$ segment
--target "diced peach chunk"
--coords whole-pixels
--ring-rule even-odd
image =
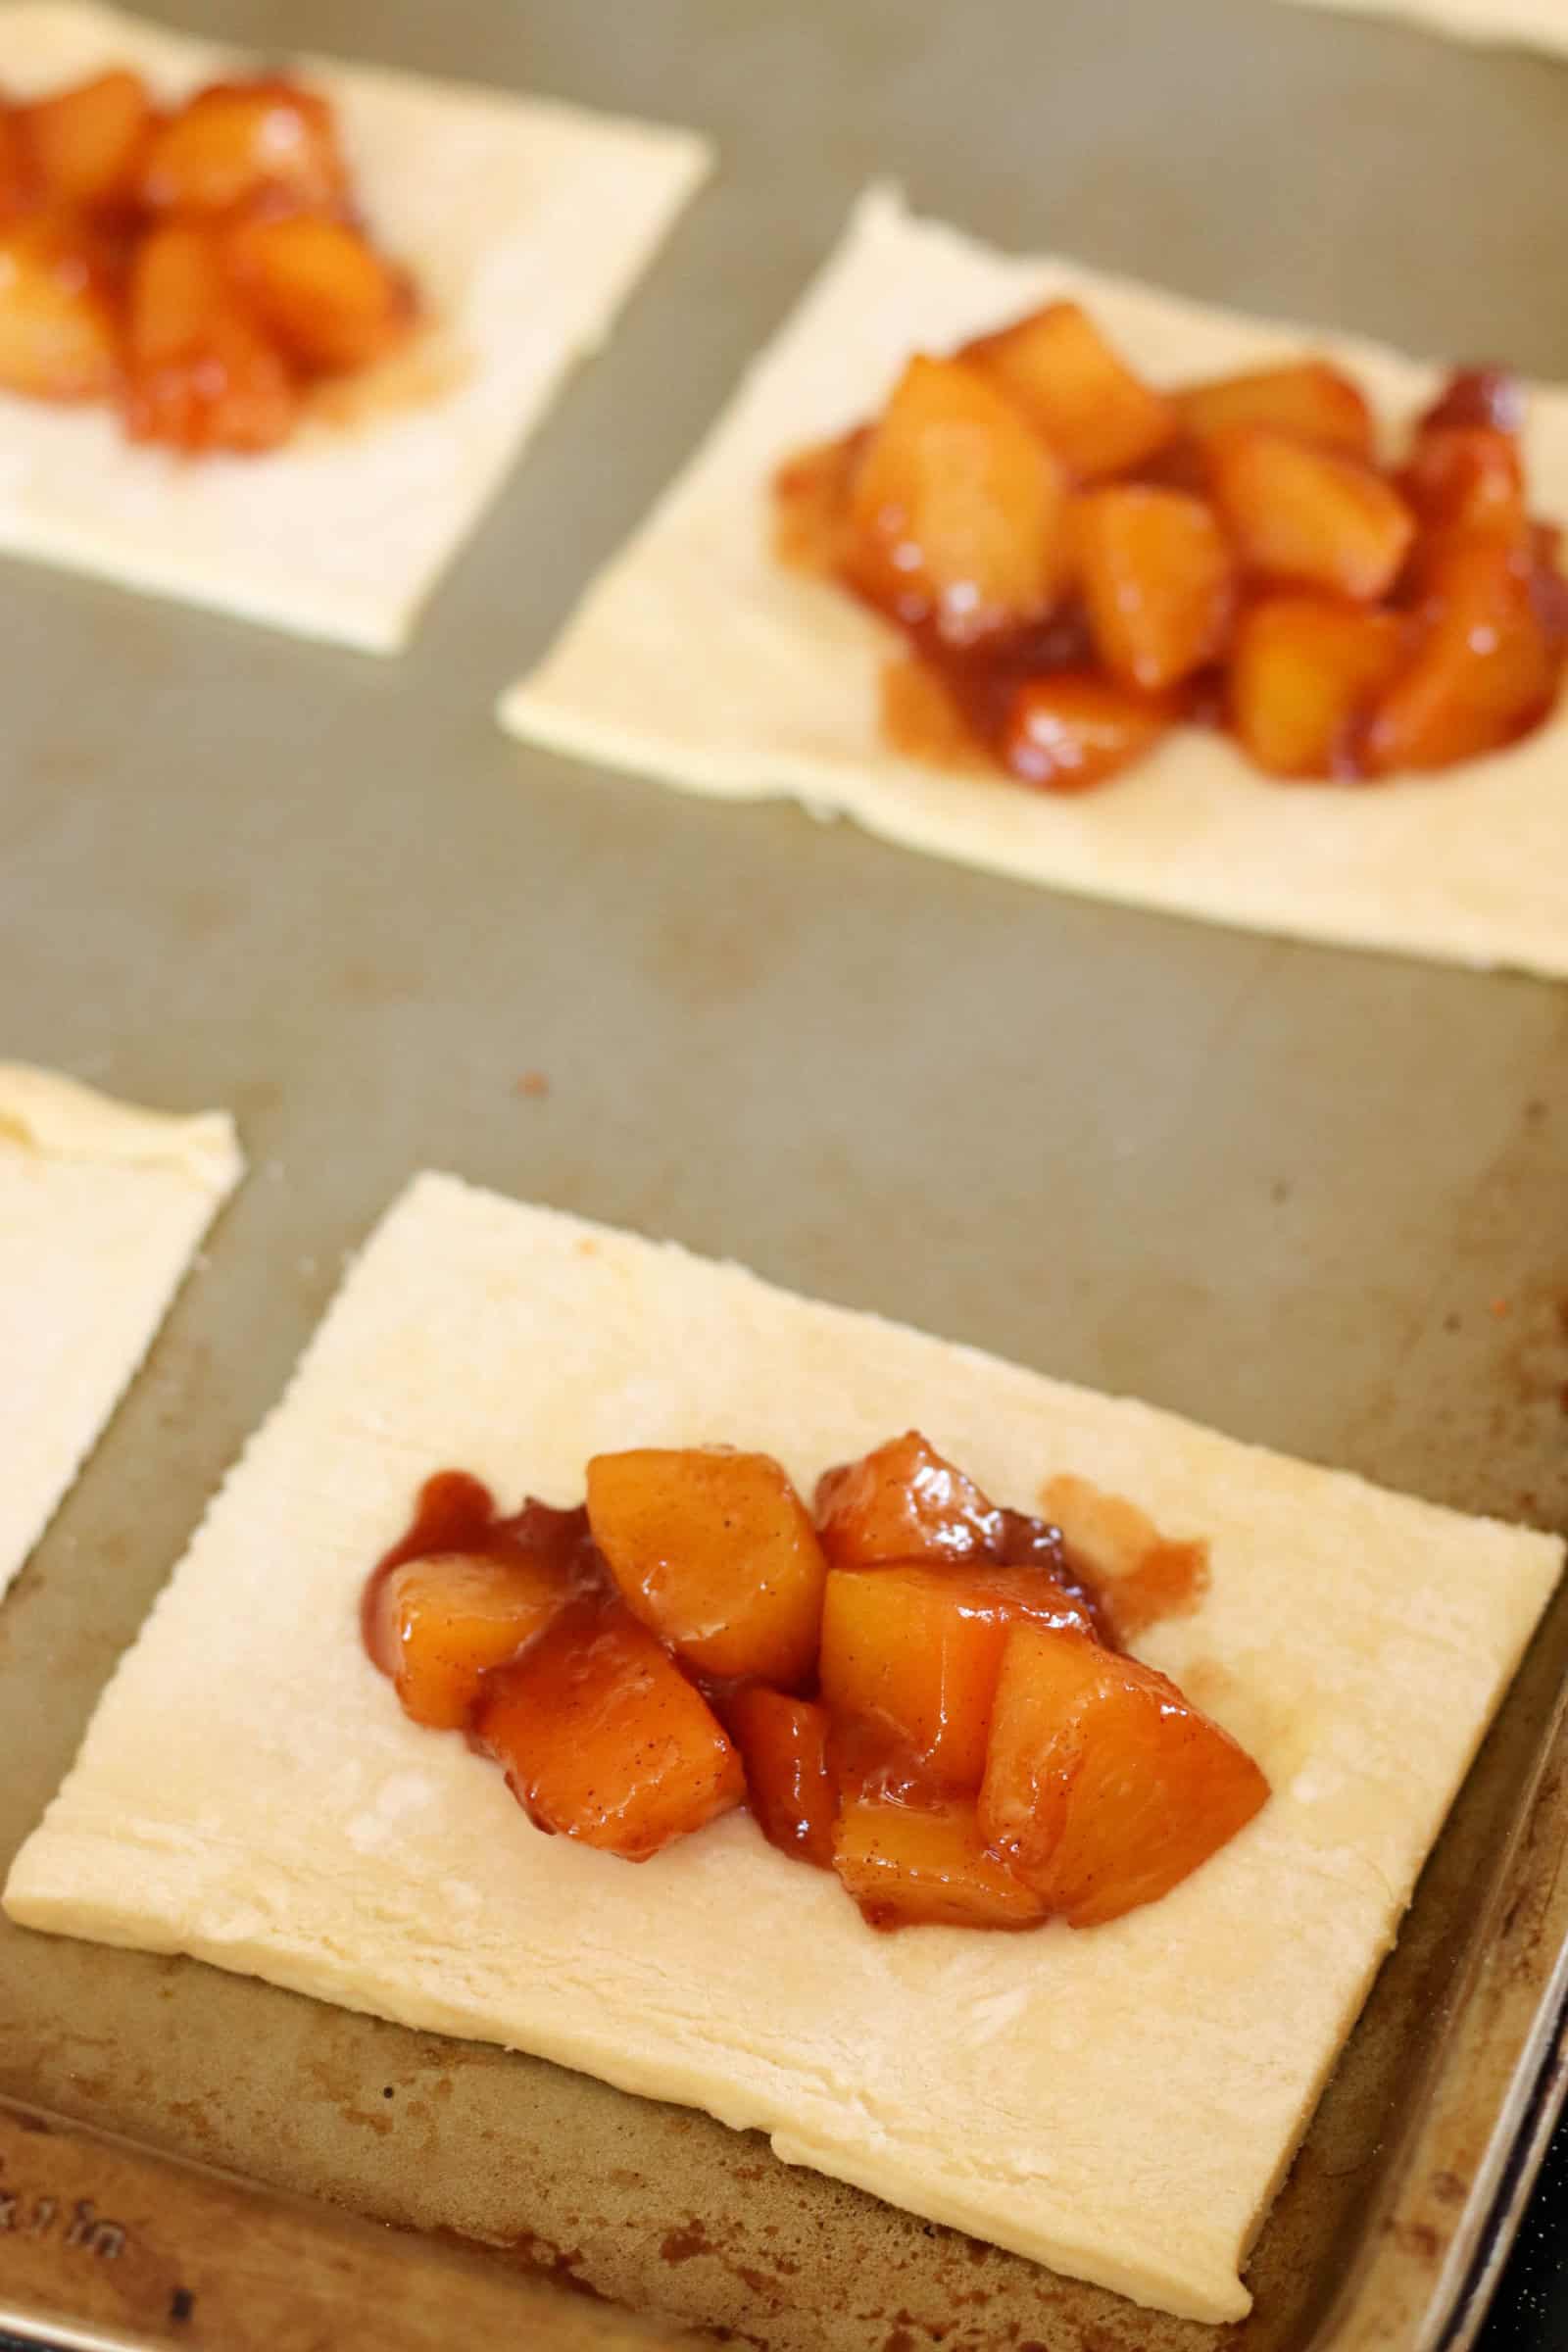
[[[856,468],[847,520],[844,577],[868,602],[906,625],[931,628],[948,644],[962,646],[1030,623],[1051,610],[1062,586],[1066,557],[1065,483],[1060,467],[1013,407],[975,370],[956,363],[917,356],[906,368]]]
[[[1206,499],[1208,495],[1208,468],[1203,444],[1184,432],[1166,443],[1151,458],[1133,469],[1125,479]]]
[[[1160,692],[1216,659],[1225,645],[1233,604],[1233,563],[1214,515],[1205,502],[1178,490],[1126,483],[1093,491],[1074,502],[1073,525],[1079,583],[1101,662],[1116,681],[1146,692]]]
[[[151,98],[137,74],[115,70],[24,107],[20,116],[22,130],[46,200],[90,208],[115,205],[130,199],[154,118]]]
[[[1363,761],[1373,774],[1440,767],[1500,749],[1540,720],[1557,693],[1560,655],[1545,626],[1529,564],[1508,545],[1485,538],[1456,541],[1433,567],[1415,616],[1413,648],[1375,706],[1365,736]]]
[[[445,1553],[397,1566],[383,1581],[375,1597],[378,1622],[372,1637],[376,1656],[392,1675],[405,1711],[416,1721],[433,1728],[458,1729],[470,1719],[487,1672],[510,1661],[544,1627],[568,1596],[568,1586],[542,1563]]]
[[[222,214],[264,192],[283,196],[305,207],[329,207],[347,196],[347,177],[331,109],[322,97],[284,80],[265,78],[215,84],[199,92],[159,127],[147,150],[141,175],[140,199],[153,210]]]
[[[144,240],[135,257],[129,287],[128,333],[129,373],[123,405],[126,429],[132,438],[166,442],[187,453],[222,449],[248,453],[273,447],[287,436],[299,410],[299,390],[283,360],[244,311],[227,280],[215,233],[200,224],[179,222],[160,227]]]
[[[1098,675],[1063,670],[1030,680],[1016,691],[999,748],[1004,764],[1025,782],[1059,794],[1093,789],[1149,752],[1174,722],[1171,708]]]
[[[1085,1603],[1039,1568],[908,1564],[832,1570],[827,1578],[819,1664],[822,1700],[834,1717],[861,1719],[884,1727],[918,1760],[931,1781],[953,1789],[977,1789],[985,1763],[987,1732],[1007,1630],[1019,1618],[1094,1633]]]
[[[33,192],[33,169],[30,154],[22,132],[20,112],[0,102],[0,225],[24,206]]]
[[[1138,466],[1174,435],[1177,418],[1172,403],[1142,380],[1123,361],[1080,304],[1066,301],[1054,303],[1011,325],[967,344],[960,355],[966,364],[985,372],[1030,420],[1077,481],[1092,481]]]
[[[745,1766],[748,1801],[763,1835],[776,1846],[823,1868],[831,1868],[836,1792],[828,1762],[829,1716],[821,1705],[753,1683],[736,1693],[727,1707],[728,1724]]]
[[[504,1766],[509,1786],[536,1826],[639,1862],[745,1800],[745,1780],[739,1756],[708,1704],[652,1634],[625,1610],[575,1601],[561,1612],[515,1662],[487,1677],[475,1727],[481,1744]]]
[[[832,1860],[841,1882],[870,1925],[884,1930],[915,1925],[946,1925],[976,1928],[1023,1928],[1037,1923],[1046,1915],[1045,1901],[986,1847],[978,1830],[974,1803],[960,1799],[915,1807],[862,1799],[850,1799],[839,1813]]]
[[[78,226],[63,216],[37,214],[22,216],[0,230],[0,388],[50,400],[69,401],[101,398],[113,389],[119,369],[116,323],[91,249]]]
[[[809,1517],[782,1467],[769,1456],[715,1448],[632,1450],[596,1456],[587,1465],[589,1527],[630,1610],[703,1672],[722,1678],[755,1677],[787,1689],[810,1672],[820,1620],[825,1561]]]
[[[1284,777],[1329,777],[1355,772],[1358,726],[1399,661],[1406,630],[1400,614],[1320,596],[1284,594],[1264,599],[1245,612],[1236,629],[1229,669],[1230,720],[1241,745],[1259,767]]]
[[[311,373],[357,369],[384,357],[406,335],[413,318],[412,293],[406,276],[383,260],[353,226],[320,214],[292,213],[244,220],[227,241],[224,259],[263,324],[294,362]]]
[[[1401,481],[1425,533],[1462,532],[1515,538],[1525,529],[1527,518],[1524,468],[1517,442],[1511,435],[1484,427],[1429,426],[1419,432]]]
[[[1228,376],[1191,386],[1175,395],[1183,430],[1201,444],[1235,427],[1262,427],[1367,461],[1373,454],[1373,421],[1368,403],[1356,385],[1343,371],[1324,362],[1307,360]]]
[[[881,739],[895,754],[950,771],[969,769],[988,776],[993,768],[983,747],[983,737],[951,679],[941,668],[912,652],[893,657],[883,663],[877,680]]]
[[[1403,499],[1371,467],[1275,432],[1247,428],[1220,435],[1212,446],[1211,476],[1214,498],[1243,562],[1250,569],[1366,602],[1383,596],[1396,579],[1414,536],[1414,519]]]
[[[910,1431],[853,1462],[822,1474],[814,1497],[819,1541],[828,1561],[835,1566],[860,1566],[892,1561],[969,1560],[992,1553],[999,1543],[1003,1515],[977,1485],[946,1458],[917,1431]]]
[[[1441,396],[1423,416],[1418,430],[1448,427],[1481,427],[1515,435],[1522,429],[1525,414],[1524,390],[1517,376],[1507,369],[1485,367],[1460,368],[1452,372]]]
[[[1269,1786],[1254,1760],[1159,1672],[1087,1642],[1079,1635],[1022,1623],[1009,1634],[999,1684],[978,1821],[982,1838],[1073,1928],[1102,1924],[1163,1895],[1227,1842],[1265,1803]]]

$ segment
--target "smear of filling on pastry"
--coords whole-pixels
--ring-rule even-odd
[[[1080,304],[1059,300],[945,357],[912,357],[876,418],[786,462],[773,480],[774,544],[782,561],[829,578],[899,626],[910,651],[884,673],[883,730],[897,750],[949,766],[978,760],[1051,792],[1082,792],[1122,771],[1181,723],[1223,727],[1268,776],[1362,783],[1451,765],[1500,749],[1541,726],[1555,706],[1568,639],[1568,585],[1558,567],[1560,530],[1531,517],[1522,446],[1523,397],[1514,377],[1494,368],[1457,371],[1394,465],[1379,463],[1370,405],[1348,373],[1316,358],[1162,391],[1133,372]]]
[[[369,1575],[362,1607],[366,1645],[416,1723],[460,1733],[497,1762],[534,1826],[640,1862],[744,1803],[774,1846],[836,1875],[870,1924],[1025,1928],[1056,1917],[1084,1929],[1159,1898],[1246,1826],[1270,1793],[1254,1760],[1167,1678],[1127,1654],[1122,1642],[1157,1615],[1196,1603],[1207,1580],[1206,1546],[1164,1540],[1133,1506],[1067,1477],[1047,1490],[1059,1524],[999,1507],[915,1431],[820,1479],[811,1511],[771,1456],[723,1448],[626,1450],[590,1459],[583,1506],[564,1510],[532,1500],[504,1517],[481,1482],[453,1469],[425,1483],[411,1529]]]
[[[160,110],[137,74],[118,69],[29,104],[0,103],[0,388],[48,401],[113,404],[131,440],[166,444],[186,454],[267,452],[290,437],[316,385],[358,373],[385,358],[411,333],[419,307],[410,274],[376,249],[359,209],[332,107],[322,96],[282,76],[213,83],[173,110]]]

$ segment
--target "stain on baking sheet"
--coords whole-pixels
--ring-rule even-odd
[[[547,2279],[564,2290],[598,2302],[608,2299],[580,2271],[585,2258],[581,2248],[562,2248],[537,2231],[525,2229],[505,2244],[474,2240],[462,2233],[441,2229],[428,2233],[470,2252],[482,2242],[484,2253],[497,2255],[532,2275]]]
[[[766,2352],[924,2352],[935,2344],[950,2352],[1209,2352],[1215,2333],[1140,2314],[1109,2295],[1072,2286],[1021,2260],[774,2160],[760,2134],[734,2134],[697,2114],[623,2097],[539,2062],[416,2035],[183,1963],[124,1953],[127,1997],[147,2068],[122,2086],[112,2079],[113,2058],[73,2041],[47,2054],[69,2104],[112,2115],[122,2090],[145,2123],[155,2096],[163,2118],[157,2136],[291,2186],[303,2181],[391,2222],[428,2229],[572,2291],[654,2309]],[[1313,2163],[1288,2187],[1257,2276],[1279,2288],[1304,2188],[1304,2244],[1319,2247],[1325,2193],[1349,2210],[1363,2176],[1341,2152],[1339,2171]],[[183,2030],[195,2016],[225,2038],[231,2073],[220,2089],[202,2079]],[[229,2038],[225,2013],[244,1994],[250,2032]],[[368,2132],[362,2123],[371,2098],[395,2131]],[[388,2110],[379,2095],[391,2080],[398,2094]],[[824,2308],[823,2280],[833,2280],[836,2302]]]
[[[1568,1262],[1559,1229],[1542,1224],[1541,1202],[1561,1195],[1568,1178],[1568,1123],[1539,1095],[1521,1102],[1512,1127],[1455,1217],[1451,1243],[1435,1264],[1431,1290],[1400,1355],[1346,1439],[1345,1465],[1463,1510],[1523,1521],[1556,1531],[1568,1528],[1568,1448],[1562,1442],[1568,1407]],[[1568,1051],[1568,1012],[1556,1020],[1552,1055],[1559,1067]]]
[[[1568,1526],[1568,1448],[1563,1446],[1562,1422],[1568,1414],[1568,1266],[1555,1256],[1513,1287],[1506,1316],[1494,1316],[1486,1374],[1464,1398],[1451,1402],[1440,1396],[1432,1401],[1433,1436],[1466,1425],[1475,1432],[1469,1443],[1486,1475],[1486,1489],[1464,1506],[1552,1529]]]

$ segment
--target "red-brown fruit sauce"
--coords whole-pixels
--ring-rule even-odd
[[[1132,1507],[1075,1481],[1059,1482],[1076,1530],[1068,1548],[1054,1523],[1001,1507],[914,1431],[819,1479],[810,1512],[777,1460],[728,1447],[651,1449],[595,1456],[586,1466],[587,1505],[565,1510],[531,1500],[508,1516],[478,1479],[452,1469],[425,1483],[411,1527],[368,1575],[361,1606],[365,1647],[418,1724],[458,1732],[498,1764],[534,1825],[638,1862],[744,1804],[771,1844],[838,1877],[872,1925],[1033,1926],[1054,1915],[1088,1926],[1156,1897],[1234,1835],[1267,1795],[1254,1762],[1173,1687],[1117,1647],[1117,1585],[1127,1625],[1192,1602],[1200,1587],[1205,1547],[1168,1543]],[[1100,1591],[1095,1568],[1102,1530],[1111,1581]]]

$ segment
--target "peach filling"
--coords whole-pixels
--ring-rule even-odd
[[[1040,790],[1079,794],[1122,772],[1184,722],[1223,726],[1255,767],[1276,778],[1371,782],[1496,753],[1542,724],[1555,705],[1568,636],[1568,588],[1557,566],[1556,532],[1530,518],[1518,384],[1500,370],[1461,370],[1415,428],[1399,465],[1379,462],[1369,402],[1341,368],[1310,358],[1160,392],[1132,370],[1080,304],[1058,301],[948,356],[913,356],[877,416],[836,440],[797,454],[773,477],[775,547],[781,561],[834,580],[906,633],[928,694],[909,692],[906,664],[891,665],[883,689],[882,729],[895,751],[952,768],[981,756]]]
[[[0,101],[0,389],[56,402],[115,402],[127,436],[194,453],[261,453],[287,440],[317,380],[367,368],[409,334],[417,307],[409,275],[377,251],[358,212],[333,112],[325,98],[279,77],[212,84],[172,110],[160,110],[136,74],[116,70],[27,105]]]
[[[416,1724],[460,1732],[496,1764],[535,1827],[641,1862],[743,1804],[778,1850],[835,1874],[871,1925],[1097,1926],[1163,1895],[1244,1828],[1269,1794],[1258,1765],[1164,1677],[1122,1652],[1115,1637],[1201,1591],[1207,1548],[1164,1540],[1139,1510],[1073,1478],[1052,1482],[1069,1530],[1000,1506],[914,1431],[821,1478],[812,1511],[771,1456],[722,1447],[631,1450],[594,1456],[581,1510],[531,1502],[505,1518],[477,1480],[452,1471],[426,1482],[413,1526],[369,1576],[362,1608],[366,1645]]]

